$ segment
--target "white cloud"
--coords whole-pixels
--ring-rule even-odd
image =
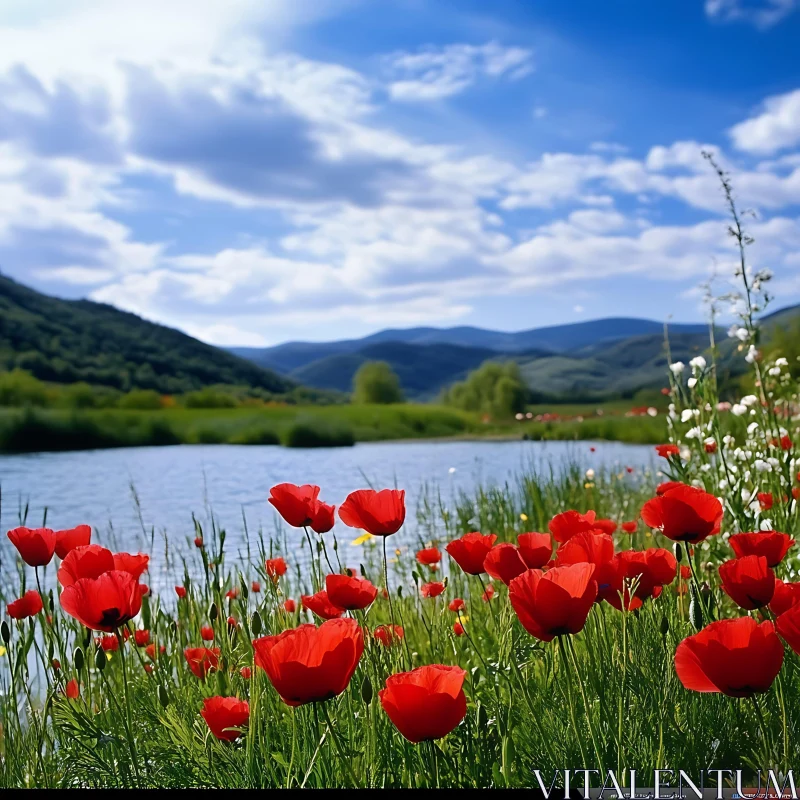
[[[438,100],[461,93],[481,78],[494,78],[507,77],[513,80],[529,74],[533,69],[532,52],[525,48],[505,46],[493,41],[482,45],[454,44],[441,47],[427,47],[415,52],[398,51],[384,58],[384,66],[388,81],[388,92],[392,99],[406,101],[425,101]]]
[[[705,11],[707,16],[712,19],[723,22],[743,21],[752,24],[761,29],[772,27],[797,9],[797,0],[705,0]]]
[[[791,92],[769,98],[763,103],[763,112],[734,126],[729,132],[735,146],[740,150],[760,154],[771,154],[779,150],[800,144],[800,89]]]

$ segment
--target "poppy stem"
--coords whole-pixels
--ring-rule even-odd
[[[395,627],[395,621],[394,610],[391,591],[389,587],[388,570],[388,565],[387,546],[386,541],[387,537],[383,535],[383,556],[384,578],[384,582],[387,594],[387,598],[389,603],[390,617],[392,628],[392,635],[394,635]]]
[[[287,771],[286,789],[289,789],[291,785],[292,771],[294,761],[297,735],[296,718],[296,710],[292,708],[291,712],[292,719],[292,737],[291,752],[289,764]]]
[[[131,717],[131,708],[129,698],[127,672],[126,661],[124,653],[124,641],[118,627],[114,629],[117,638],[122,667],[123,679],[123,687],[125,706],[124,722],[137,782],[140,783],[140,777],[138,765],[138,757],[134,739],[132,734]]]
[[[439,775],[437,751],[437,748],[433,740],[429,740],[428,744],[430,745],[432,773],[434,781],[434,785],[436,789],[440,789]]]
[[[358,782],[352,768],[351,760],[344,751],[337,732],[335,730],[330,717],[327,706],[327,702],[323,702],[319,704],[322,708],[325,719],[336,749],[341,761],[345,766],[353,783],[353,787],[357,787]]]
[[[315,582],[315,590],[318,591],[322,588],[320,574],[322,570],[318,570],[317,563],[315,559],[315,554],[313,545],[307,526],[303,526],[306,537],[309,547],[312,571],[312,576]]]
[[[563,642],[563,636],[560,635],[556,637],[561,657],[562,662],[566,671],[566,676],[567,698],[571,723],[573,728],[580,752],[582,764],[587,764],[586,754],[584,749],[582,737],[578,728],[575,714],[572,690],[572,679]]]

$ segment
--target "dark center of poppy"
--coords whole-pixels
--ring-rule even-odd
[[[105,627],[116,627],[123,622],[122,615],[118,608],[112,608],[103,610],[101,617],[101,624]]]

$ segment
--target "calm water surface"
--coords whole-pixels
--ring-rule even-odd
[[[0,456],[0,487],[2,491],[0,526],[4,531],[19,524],[20,509],[29,506],[28,525],[40,525],[46,508],[48,527],[63,528],[86,522],[98,530],[97,541],[108,542],[111,527],[116,545],[133,551],[146,545],[142,528],[164,535],[174,547],[185,547],[186,537],[194,537],[192,513],[207,524],[210,512],[228,532],[228,550],[244,549],[245,542],[242,515],[246,517],[251,540],[260,526],[268,537],[278,526],[277,516],[266,500],[270,487],[278,482],[315,483],[322,487],[321,498],[338,506],[350,491],[372,484],[375,488],[396,487],[407,489],[408,522],[397,538],[415,541],[413,509],[425,485],[437,484],[446,498],[458,490],[470,491],[478,485],[499,484],[525,470],[557,468],[573,460],[585,468],[632,466],[639,469],[653,464],[653,447],[614,443],[568,442],[412,442],[359,444],[354,447],[304,450],[267,446],[182,446]],[[141,521],[134,498],[132,486],[138,496]],[[5,535],[0,550],[8,556]],[[151,574],[154,584],[161,584],[160,576]],[[349,533],[339,538],[349,543]]]

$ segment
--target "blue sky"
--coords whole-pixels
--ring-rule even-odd
[[[387,327],[474,325],[510,330],[616,315],[692,321],[705,317],[698,286],[715,270],[717,292],[726,292],[733,263],[721,195],[700,151],[706,147],[731,173],[742,207],[753,208],[751,264],[772,270],[776,307],[800,302],[800,7],[796,0],[547,1],[525,0],[140,0],[5,0],[0,9],[0,270],[47,293],[105,301],[221,345],[267,345],[290,339],[331,339],[359,336]]]

